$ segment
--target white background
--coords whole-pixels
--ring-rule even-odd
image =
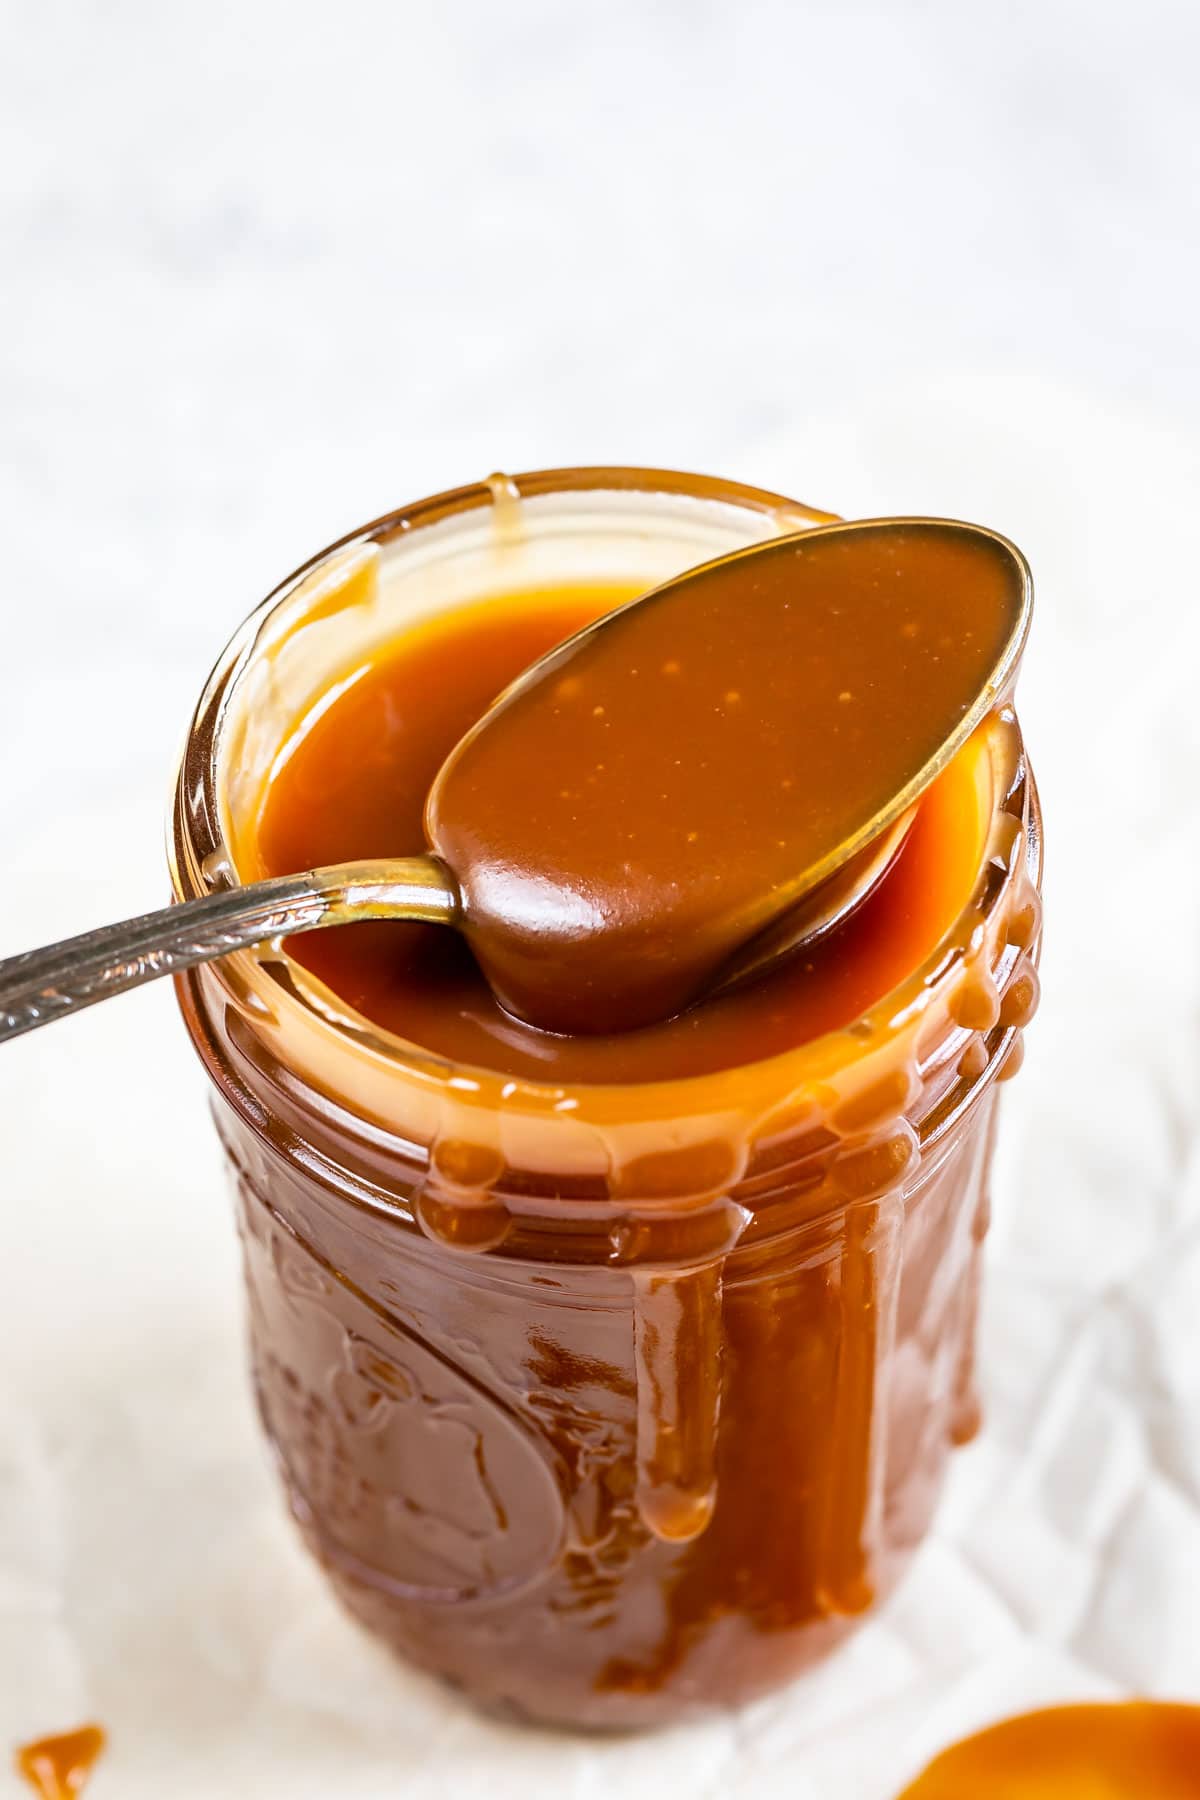
[[[602,1746],[494,1727],[388,1661],[339,1617],[290,1536],[251,1419],[243,1374],[235,1246],[199,1074],[165,989],[149,989],[0,1051],[0,1744],[97,1714],[113,1732],[95,1800],[228,1795],[376,1797],[707,1794],[886,1800],[922,1758],[967,1725],[1028,1702],[1145,1690],[1200,1699],[1200,843],[1196,514],[1200,498],[1199,14],[1193,6],[656,0],[204,5],[0,0],[0,954],[152,904],[164,896],[162,818],[173,755],[203,678],[234,624],[275,580],[331,537],[394,504],[495,469],[609,460],[679,465],[752,480],[848,513],[931,511],[980,518],[1012,534],[1033,560],[1040,603],[1022,694],[1049,822],[1047,998],[1007,1108],[984,1338],[988,1431],[957,1463],[938,1532],[894,1606],[823,1673],[737,1720]]]

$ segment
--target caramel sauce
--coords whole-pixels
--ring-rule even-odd
[[[977,874],[983,818],[977,751],[970,744],[927,793],[904,847],[884,882],[836,931],[761,981],[704,1003],[667,1021],[630,1032],[556,1036],[516,1020],[495,998],[464,940],[442,927],[366,923],[310,935],[290,943],[290,953],[360,1013],[411,1041],[456,1061],[546,1080],[612,1083],[692,1075],[766,1057],[852,1021],[929,954],[970,895]],[[554,645],[632,596],[625,589],[595,588],[513,595],[440,614],[346,677],[336,698],[298,733],[268,787],[258,827],[256,874],[269,875],[342,860],[412,854],[424,848],[423,818],[427,793],[446,755],[514,677]]]
[[[98,1725],[86,1725],[70,1732],[47,1736],[20,1747],[15,1756],[16,1768],[42,1800],[72,1800],[82,1792],[106,1744],[106,1733]]]
[[[994,537],[943,521],[835,526],[768,543],[693,570],[584,631],[527,674],[450,754],[430,790],[424,825],[429,842],[458,879],[466,933],[492,987],[510,1012],[557,1032],[622,1031],[676,1015],[710,987],[735,955],[838,867],[848,845],[863,846],[892,805],[927,781],[943,746],[968,718],[977,723],[1025,618],[1026,583],[1018,559]]]
[[[1012,1717],[946,1750],[905,1791],[899,1800],[1195,1800],[1200,1793],[1200,1707],[1178,1704],[1131,1702],[1066,1706]]]
[[[903,851],[876,892],[834,935],[769,977],[643,1030],[558,1036],[519,1022],[499,1005],[464,940],[445,929],[366,924],[298,939],[291,965],[198,968],[180,984],[188,1025],[216,1085],[216,1118],[237,1185],[256,1393],[296,1520],[347,1607],[397,1650],[491,1706],[565,1724],[648,1725],[762,1694],[826,1654],[894,1584],[927,1526],[949,1450],[976,1427],[973,1340],[997,1072],[1036,1000],[1040,818],[1006,689],[991,720],[925,795]],[[424,798],[445,756],[513,678],[551,646],[634,594],[631,586],[511,592],[426,619],[328,679],[277,755],[244,757],[234,737],[225,776],[239,876],[424,848]],[[420,1055],[355,1030],[350,1009],[432,1054]],[[273,664],[263,652],[249,694],[272,695]],[[274,758],[265,794],[234,777]]]

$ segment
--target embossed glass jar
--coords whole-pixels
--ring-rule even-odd
[[[1019,1065],[1020,1034],[1036,1003],[1041,819],[1015,719],[1005,702],[977,736],[972,767],[980,851],[976,891],[931,958],[851,1026],[769,1060],[685,1080],[567,1089],[446,1063],[362,1019],[278,949],[192,970],[178,985],[186,1023],[215,1085],[214,1114],[235,1178],[249,1296],[253,1372],[262,1415],[298,1525],[349,1609],[400,1651],[487,1703],[558,1723],[644,1725],[761,1694],[824,1654],[891,1588],[929,1523],[950,1446],[974,1431],[973,1338],[997,1085]],[[631,470],[570,470],[480,484],[395,513],[313,560],[256,611],[217,667],[194,718],[176,788],[171,849],[175,892],[188,898],[234,878],[271,762],[291,728],[335,676],[423,613],[515,588],[658,579],[726,549],[827,517],[772,495],[697,477]]]

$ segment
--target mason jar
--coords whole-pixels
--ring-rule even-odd
[[[370,1022],[277,944],[193,969],[177,983],[186,1024],[213,1084],[212,1109],[237,1192],[255,1393],[288,1505],[304,1538],[348,1610],[395,1649],[489,1707],[566,1725],[637,1727],[752,1699],[824,1656],[889,1594],[929,1525],[950,1450],[976,1430],[975,1325],[998,1087],[1019,1066],[1022,1029],[1036,1007],[1041,837],[1036,793],[1008,692],[962,754],[955,806],[974,847],[975,886],[934,950],[844,1027],[764,1059],[685,1078],[573,1085],[457,1064]],[[437,613],[491,595],[592,584],[646,588],[702,560],[833,516],[738,484],[661,471],[578,469],[493,479],[393,512],[314,558],[266,599],[224,653],[195,712],[174,791],[170,865],[177,897],[195,898],[253,872],[252,834],[273,764],[290,735],[341,674]]]

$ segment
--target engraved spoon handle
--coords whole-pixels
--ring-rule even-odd
[[[341,865],[236,887],[101,928],[0,961],[0,1042],[145,982],[283,936],[366,919],[402,919],[455,925],[459,914],[458,890],[448,869],[432,855],[409,859]]]

